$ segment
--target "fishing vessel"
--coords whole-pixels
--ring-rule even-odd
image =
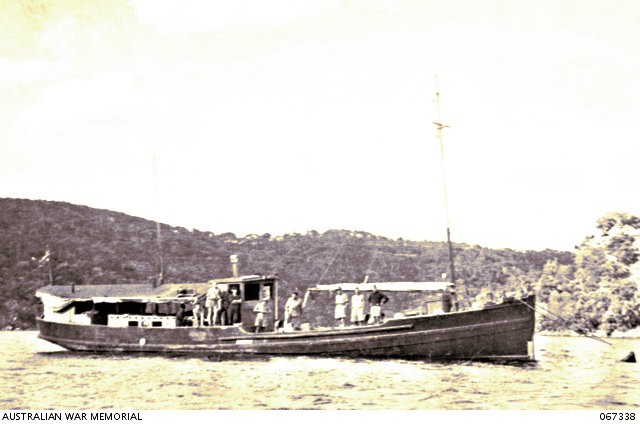
[[[237,258],[232,256],[233,277],[201,283],[138,285],[65,286],[49,285],[37,291],[36,296],[42,300],[43,315],[37,320],[41,338],[71,350],[86,351],[169,353],[176,354],[199,354],[216,357],[251,355],[316,355],[417,358],[445,360],[503,360],[526,361],[533,360],[533,339],[535,323],[535,295],[508,297],[497,302],[465,310],[459,308],[448,209],[446,211],[450,282],[395,282],[318,284],[307,291],[305,302],[315,293],[358,290],[366,295],[377,290],[390,295],[412,294],[418,306],[391,311],[387,304],[384,319],[361,325],[326,326],[307,322],[293,329],[281,318],[277,276],[252,275],[243,277],[237,275]],[[198,311],[211,304],[209,292],[213,287],[221,293],[234,293],[236,308],[233,320],[216,319],[217,313],[209,312],[206,318]],[[438,121],[434,122],[440,147],[445,206],[447,202],[442,131],[447,126],[441,123],[438,109]],[[320,310],[311,308],[313,315],[334,313],[331,304]],[[435,94],[439,109],[439,92]]]
[[[385,310],[385,317],[380,323],[337,327],[316,327],[304,322],[300,329],[287,330],[280,318],[278,297],[278,276],[251,275],[242,277],[225,278],[203,283],[165,284],[154,287],[148,284],[63,286],[51,285],[39,289],[35,295],[42,301],[43,315],[37,320],[41,338],[73,351],[132,352],[199,355],[214,357],[232,357],[252,355],[311,355],[365,357],[389,357],[449,360],[502,360],[533,361],[532,347],[535,321],[535,297],[513,298],[476,310],[444,311],[450,303],[451,285],[446,282],[399,282],[324,284],[310,288],[308,293],[334,292],[339,286],[345,293],[357,288],[365,295],[376,289],[392,297],[406,292],[419,296],[418,307],[402,311]],[[209,322],[194,316],[194,306],[203,302],[213,284],[217,289],[237,292],[241,302],[239,322]],[[257,303],[267,304],[266,312],[257,312]],[[257,313],[265,314],[260,326],[256,327]],[[179,320],[176,315],[181,308],[186,311],[184,319]]]

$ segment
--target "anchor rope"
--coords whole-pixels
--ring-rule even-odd
[[[561,317],[545,309],[540,306],[536,305],[536,308],[533,307],[520,299],[517,299],[518,301],[534,311],[543,313],[541,312],[543,311],[550,315],[556,318],[561,320],[564,324],[563,326],[567,329],[573,331],[577,334],[588,338],[596,340],[609,345],[613,345],[612,344],[596,336],[592,335],[584,334],[573,328]],[[539,307],[542,311],[538,310]]]

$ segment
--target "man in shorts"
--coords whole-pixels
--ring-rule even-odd
[[[206,297],[205,306],[207,310],[207,319],[209,326],[213,326],[217,313],[217,308],[219,301],[220,297],[219,292],[216,281],[211,280],[211,286],[207,292]]]
[[[268,299],[262,299],[264,300],[259,300],[253,310],[256,314],[255,322],[254,323],[255,329],[255,333],[261,332],[267,326],[267,322],[266,315],[270,312],[270,308],[268,303]]]
[[[380,323],[382,318],[382,305],[388,302],[389,298],[383,293],[377,290],[375,284],[373,287],[373,291],[368,299],[370,304],[370,311],[371,319],[374,324]]]
[[[351,298],[351,320],[352,324],[357,325],[362,325],[365,320],[365,316],[364,312],[365,306],[364,295],[361,294],[359,288],[356,287],[353,294]]]

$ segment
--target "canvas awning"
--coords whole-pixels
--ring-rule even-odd
[[[334,291],[340,287],[343,291],[354,291],[357,287],[361,292],[373,291],[375,286],[379,291],[400,292],[433,292],[444,291],[453,286],[450,282],[377,282],[373,283],[347,283],[325,284],[319,284],[308,290],[315,291]]]
[[[63,309],[72,303],[91,301],[95,303],[115,303],[132,302],[147,303],[190,302],[203,298],[211,284],[205,283],[187,283],[183,284],[167,284],[155,287],[148,285],[133,284],[113,285],[78,285],[74,287],[68,286],[46,286],[36,291],[36,296],[40,298],[44,304],[56,310]]]

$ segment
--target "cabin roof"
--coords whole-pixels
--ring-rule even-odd
[[[154,287],[149,284],[90,285],[76,285],[72,293],[72,286],[68,285],[50,285],[42,288],[36,291],[36,296],[49,295],[67,299],[80,300],[89,300],[97,297],[129,299],[152,298],[178,298],[179,290],[194,290],[194,292],[200,294],[206,292],[211,285],[207,283],[187,283],[183,284],[164,284]]]
[[[358,283],[319,284],[314,288],[309,289],[311,290],[324,291],[333,291],[340,288],[344,291],[354,291],[357,286],[362,292],[373,291],[373,287],[376,287],[379,291],[400,292],[412,292],[443,291],[454,286],[449,282],[443,282],[435,281],[433,282],[380,282]]]
[[[43,298],[51,296],[74,301],[96,300],[106,302],[138,301],[157,302],[163,300],[189,299],[206,294],[213,281],[222,284],[240,284],[255,281],[271,280],[275,277],[254,275],[245,277],[216,279],[198,283],[162,284],[154,287],[150,284],[119,284],[97,285],[75,285],[72,290],[72,285],[51,285],[40,288],[34,293],[38,297]]]

